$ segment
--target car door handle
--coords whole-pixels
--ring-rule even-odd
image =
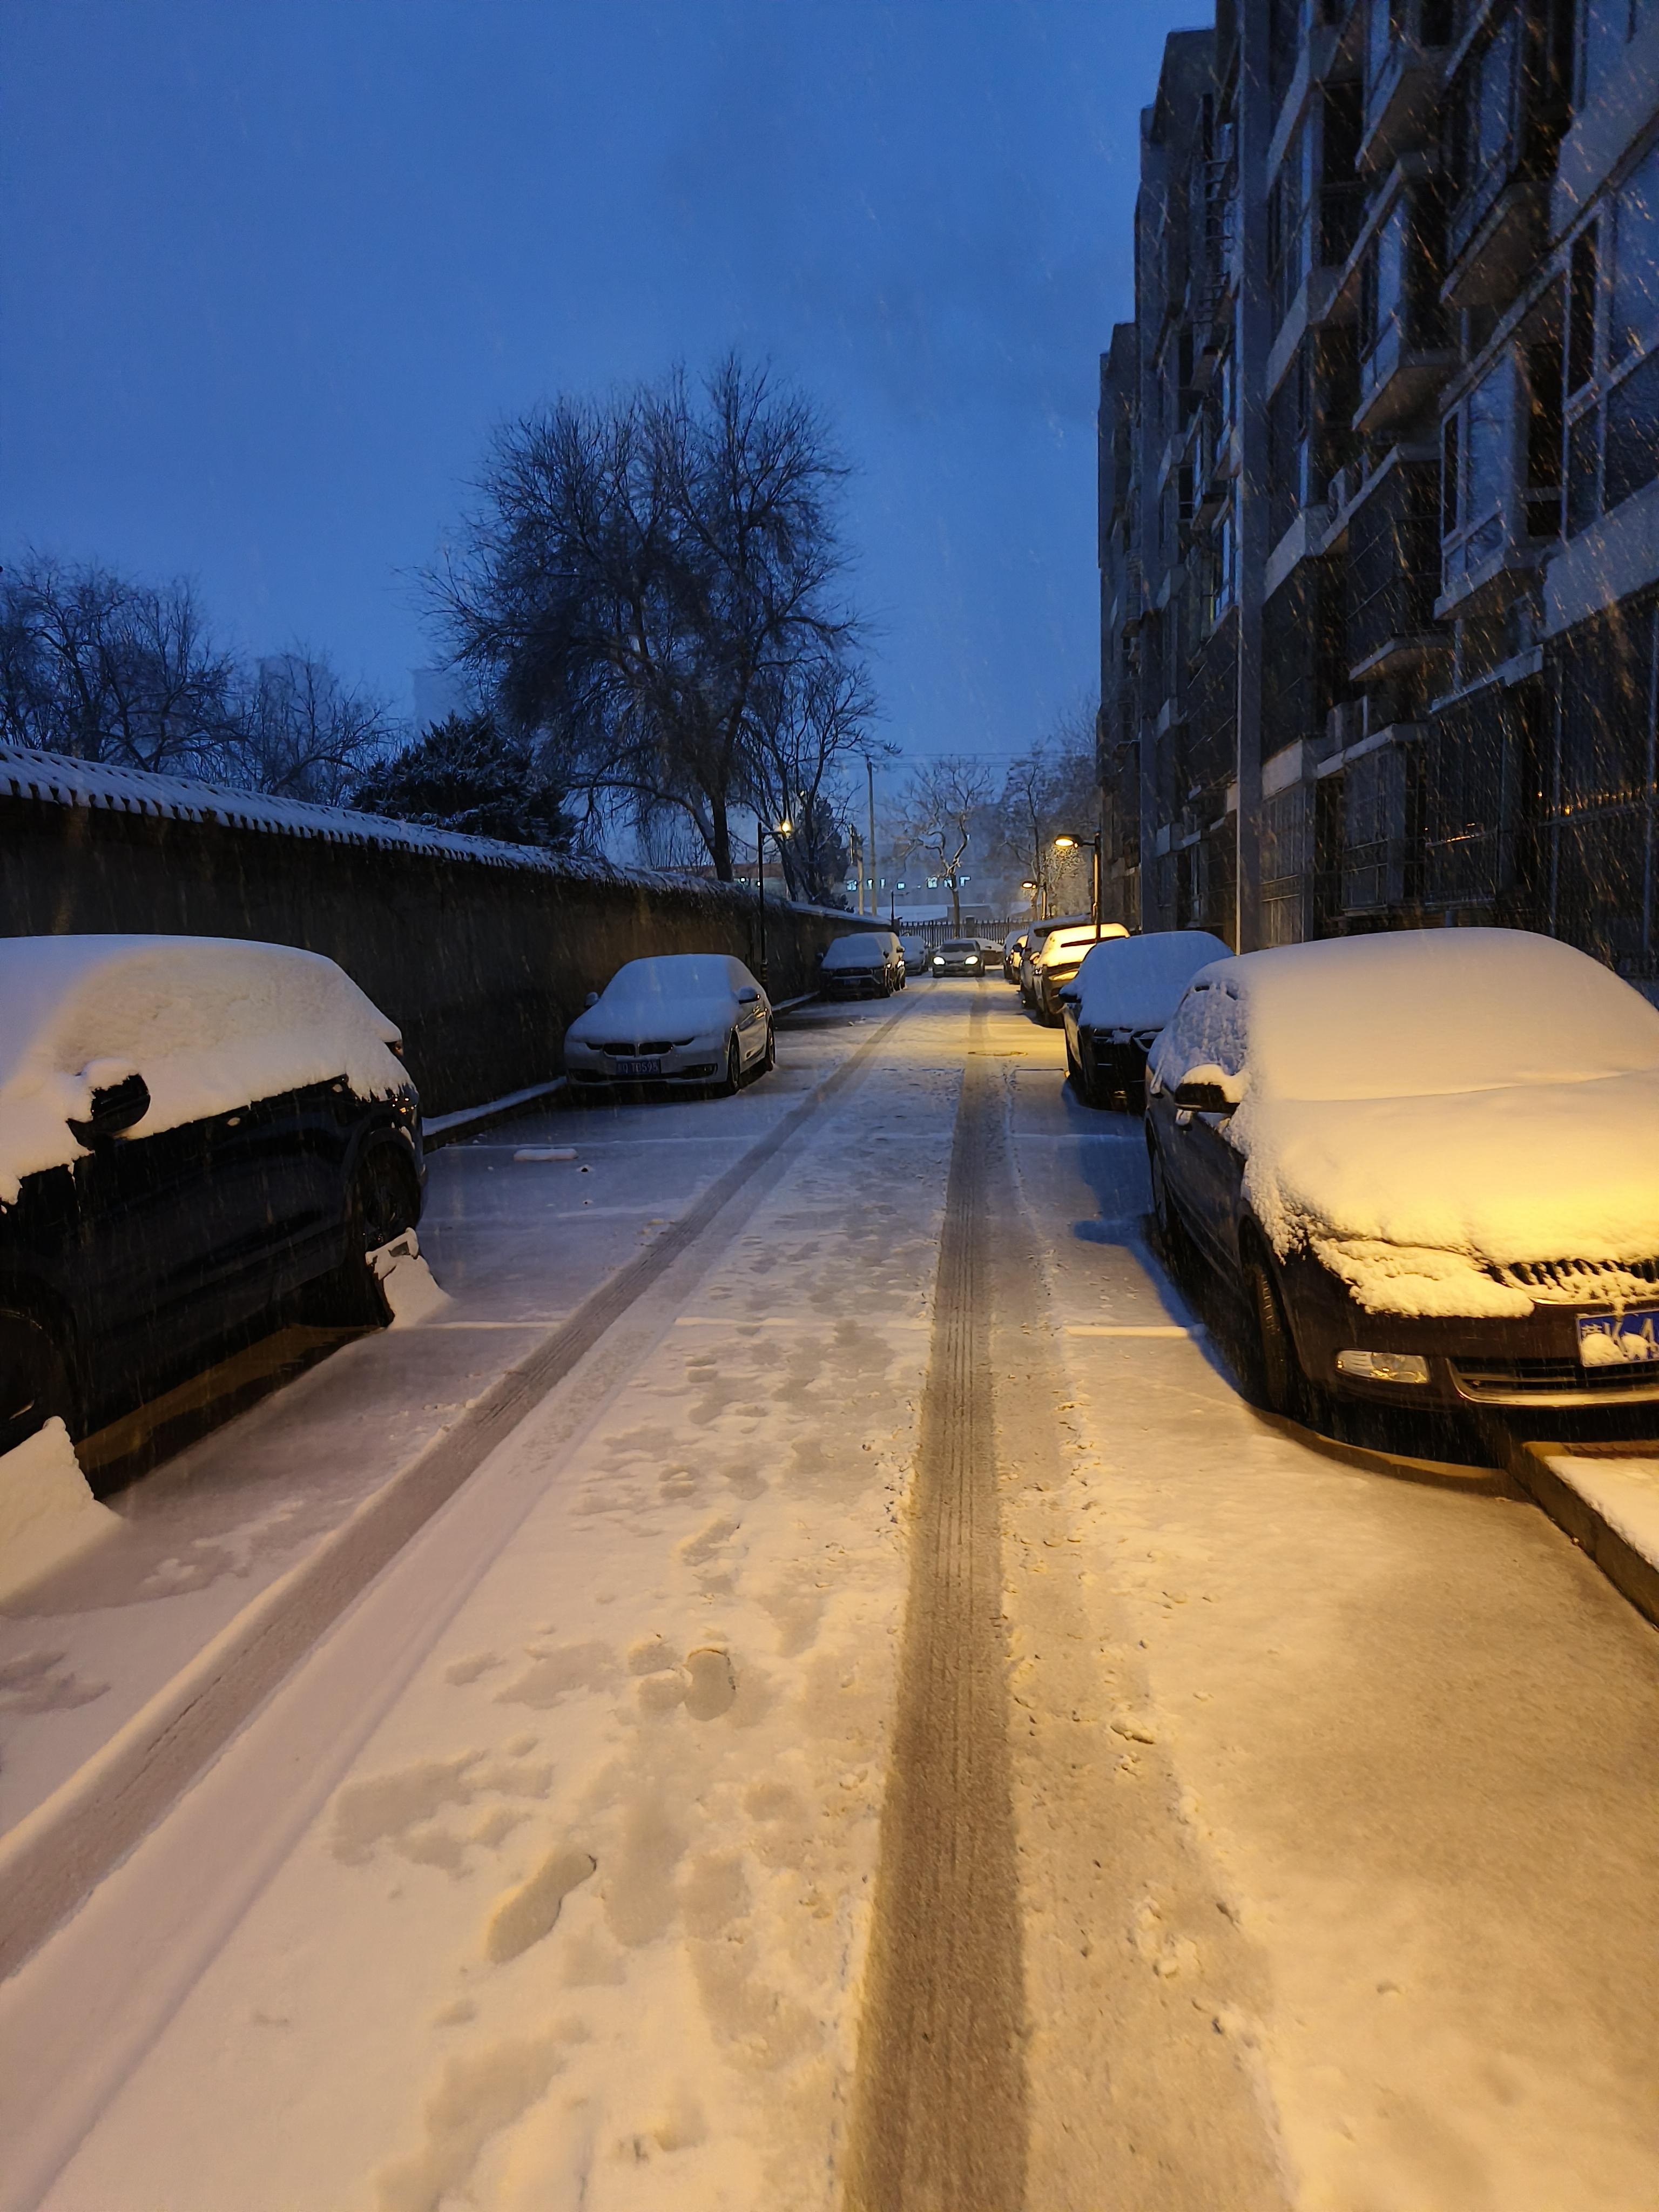
[[[1176,1109],[1175,1118],[1176,1127],[1183,1130],[1189,1128],[1194,1120],[1194,1110],[1188,1107]]]

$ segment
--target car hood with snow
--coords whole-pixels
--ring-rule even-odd
[[[88,1117],[93,1093],[138,1075],[149,1092],[149,1106],[128,1133],[140,1139],[318,1082],[342,1079],[365,1100],[406,1090],[409,1078],[393,1051],[400,1033],[331,959],[294,947],[206,938],[123,934],[0,939],[0,1204],[16,1200],[22,1176],[73,1161],[83,1149],[68,1125]]]
[[[1199,974],[1153,1054],[1154,1079],[1170,1090],[1183,1079],[1211,1080],[1238,1104],[1225,1133],[1244,1159],[1243,1195],[1280,1254],[1311,1249],[1371,1310],[1428,1314],[1522,1315],[1533,1304],[1528,1271],[1552,1269],[1561,1282],[1589,1269],[1601,1294],[1620,1295],[1618,1266],[1659,1259],[1659,1011],[1600,963],[1559,942],[1518,931],[1474,929],[1396,933],[1277,949],[1219,961]],[[1627,1278],[1627,1294],[1653,1295],[1646,1274]]]
[[[1122,1030],[1132,1034],[1159,1030],[1167,1023],[1193,977],[1205,966],[1231,955],[1223,941],[1203,931],[1175,931],[1109,939],[1091,946],[1067,994],[1075,998],[1079,1025],[1097,1030]]]
[[[739,993],[760,988],[746,967],[733,957],[712,954],[684,954],[647,957],[627,963],[611,979],[596,1001],[568,1026],[566,1041],[591,1046],[659,1040],[683,1042],[728,1030],[739,1014]]]

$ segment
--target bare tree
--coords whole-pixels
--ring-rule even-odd
[[[950,889],[953,933],[961,933],[960,865],[971,843],[975,818],[989,802],[994,786],[983,763],[964,757],[942,756],[913,769],[900,795],[900,827],[893,843],[900,859],[919,851],[938,863],[939,876]]]
[[[750,717],[752,742],[749,749],[748,799],[761,820],[775,824],[788,819],[793,828],[781,843],[785,878],[791,896],[830,903],[846,878],[847,849],[842,828],[853,799],[845,775],[852,759],[890,757],[894,749],[870,731],[875,701],[861,665],[842,655],[824,654],[808,658],[757,687]]]
[[[732,877],[732,809],[748,805],[765,693],[805,660],[851,655],[857,626],[836,595],[844,566],[834,506],[845,471],[811,404],[733,356],[718,365],[695,395],[680,374],[597,404],[567,398],[499,431],[492,445],[462,554],[426,583],[455,660],[487,682],[509,727],[550,740],[562,780],[594,817],[617,811],[644,831],[665,814],[690,818],[721,879]]]
[[[146,769],[209,770],[218,762],[233,729],[235,661],[210,639],[191,586],[182,580],[158,586],[134,582],[94,563],[70,565],[45,554],[27,553],[0,577],[0,726],[9,739],[95,761],[111,761]]]
[[[394,744],[395,726],[386,703],[374,694],[343,680],[322,655],[296,649],[261,659],[237,683],[232,728],[226,745],[223,770],[235,783],[268,793],[331,804],[343,803]]]
[[[1090,831],[1099,811],[1091,708],[1080,705],[1058,716],[1051,733],[1011,762],[996,807],[996,856],[1038,886],[1036,899],[1043,912],[1060,912],[1087,903],[1091,863],[1084,853],[1056,854],[1053,843],[1056,835]]]

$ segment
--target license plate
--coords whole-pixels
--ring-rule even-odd
[[[1578,1318],[1579,1359],[1585,1367],[1604,1367],[1659,1362],[1659,1307]]]
[[[614,1063],[615,1073],[620,1077],[635,1079],[660,1076],[662,1070],[661,1057],[620,1057]]]

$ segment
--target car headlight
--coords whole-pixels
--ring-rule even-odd
[[[979,964],[977,956],[967,956],[964,964],[970,967]]]
[[[1348,1348],[1338,1352],[1334,1362],[1339,1373],[1377,1382],[1412,1385],[1425,1384],[1430,1378],[1427,1360],[1420,1355]]]

